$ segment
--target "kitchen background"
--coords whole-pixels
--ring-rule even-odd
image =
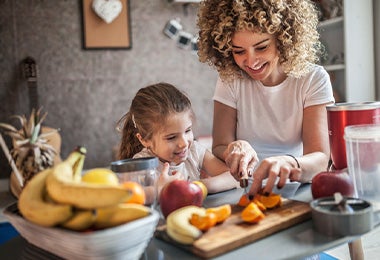
[[[20,62],[28,56],[35,57],[39,71],[37,80],[39,97],[39,103],[48,114],[44,124],[61,130],[60,134],[62,139],[61,156],[65,158],[76,145],[85,145],[88,151],[85,168],[107,166],[113,159],[113,148],[118,144],[120,136],[115,129],[117,120],[128,110],[131,100],[138,89],[149,84],[163,81],[171,83],[186,92],[192,101],[197,120],[194,131],[196,137],[211,135],[212,124],[212,96],[217,76],[216,72],[206,64],[200,63],[195,53],[178,47],[176,43],[163,33],[164,26],[171,19],[179,18],[185,30],[193,35],[197,34],[196,21],[198,4],[180,4],[165,0],[129,0],[131,37],[132,47],[127,50],[83,50],[83,33],[81,0],[52,1],[48,0],[0,0],[0,122],[11,122],[9,116],[16,114],[29,114],[28,85],[20,70]],[[0,150],[0,178],[7,178],[11,171],[3,153]],[[374,14],[378,13],[380,3],[374,0]],[[375,15],[375,28],[379,28],[379,19]],[[380,42],[377,30],[375,30],[376,41]],[[379,65],[379,51],[375,59]],[[378,67],[376,77],[380,75]],[[4,135],[8,144],[10,140]]]
[[[211,131],[212,113],[212,96],[217,75],[215,71],[207,65],[199,62],[196,54],[190,50],[179,48],[175,41],[166,36],[162,31],[169,20],[179,18],[184,30],[194,35],[197,33],[196,22],[197,4],[177,4],[164,0],[129,0],[131,37],[132,47],[128,50],[84,50],[82,39],[83,34],[81,1],[68,0],[64,1],[33,0],[0,0],[0,76],[1,80],[0,95],[0,122],[11,122],[8,116],[16,114],[29,114],[28,86],[20,71],[20,62],[29,55],[35,58],[39,69],[38,80],[39,103],[48,114],[45,125],[61,129],[60,134],[62,139],[61,154],[64,158],[76,145],[83,144],[88,150],[85,167],[107,166],[113,158],[112,150],[119,140],[119,134],[115,131],[116,122],[129,108],[130,102],[138,89],[149,84],[163,81],[171,83],[186,92],[192,101],[197,120],[194,131],[196,136],[209,135]],[[10,169],[3,153],[0,148],[0,178],[9,176]]]

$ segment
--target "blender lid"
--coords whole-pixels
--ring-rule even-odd
[[[380,102],[378,101],[371,101],[367,102],[349,102],[337,103],[329,105],[326,106],[327,110],[332,111],[338,111],[357,110],[371,110],[375,109],[380,108]]]
[[[363,124],[361,125],[356,125],[346,126],[344,130],[344,139],[347,140],[352,140],[352,139],[364,141],[373,142],[379,140],[380,140],[380,124]]]

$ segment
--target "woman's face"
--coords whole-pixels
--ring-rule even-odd
[[[145,144],[145,146],[150,148],[150,149],[161,161],[168,162],[172,165],[177,165],[186,160],[188,156],[189,152],[189,148],[192,143],[194,138],[192,128],[192,114],[190,110],[179,113],[174,113],[168,117],[165,123],[158,132],[154,133],[152,139]]]
[[[250,31],[240,31],[235,33],[232,38],[232,49],[233,57],[237,65],[252,78],[260,81],[266,86],[273,86],[282,82],[287,77],[283,72],[279,63],[279,56],[274,35],[263,33],[257,33]]]

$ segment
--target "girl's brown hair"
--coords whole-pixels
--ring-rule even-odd
[[[172,113],[180,113],[191,109],[191,103],[188,97],[178,89],[172,85],[167,83],[158,83],[140,89],[136,94],[130,106],[129,111],[117,122],[118,126],[122,126],[120,130],[122,132],[122,136],[118,155],[119,159],[123,159],[130,158],[144,148],[136,136],[138,132],[144,140],[150,140],[155,132],[165,125],[166,120]]]

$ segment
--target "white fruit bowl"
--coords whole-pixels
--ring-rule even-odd
[[[139,259],[144,251],[153,235],[159,219],[159,214],[156,210],[151,210],[151,214],[145,217],[116,227],[90,232],[77,232],[55,227],[51,228],[43,227],[32,223],[24,219],[20,214],[16,203],[5,208],[3,212],[10,222],[20,234],[23,237],[30,243],[51,253],[66,259]]]

